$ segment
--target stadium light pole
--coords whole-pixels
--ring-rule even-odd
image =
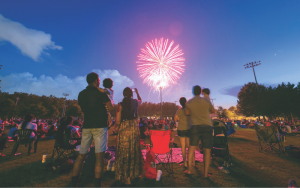
[[[67,93],[63,93],[63,96],[65,96],[63,109],[62,116],[63,118],[65,116],[66,104],[65,105],[66,101],[66,97],[70,95]]]
[[[260,61],[256,61],[258,62],[255,61],[254,62],[248,63],[244,65],[245,67],[245,69],[250,68],[254,69],[253,70],[254,75],[256,83],[257,89],[259,91],[258,85],[255,72],[254,68],[255,66],[259,66],[261,64]]]

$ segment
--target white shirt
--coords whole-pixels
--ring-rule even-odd
[[[105,88],[105,89],[108,93],[107,94],[109,98],[110,99],[112,104],[114,104],[113,98],[114,94],[114,91],[113,90],[109,88]]]
[[[34,123],[29,122],[28,124],[27,122],[27,126],[26,124],[25,129],[31,129],[37,131],[37,125]],[[35,135],[36,134],[32,132],[30,138],[33,138]],[[21,129],[22,125],[23,124],[19,124],[18,127],[18,129]]]

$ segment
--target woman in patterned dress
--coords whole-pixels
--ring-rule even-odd
[[[138,110],[138,106],[141,102],[141,98],[136,87],[135,90],[138,99],[132,99],[133,92],[130,87],[126,87],[123,91],[124,98],[122,102],[118,104],[116,124],[116,129],[118,133],[117,138],[116,156],[115,165],[115,175],[116,179],[121,181],[125,180],[125,184],[130,185],[132,180],[139,177],[142,173],[142,165],[143,161],[140,144],[140,134],[138,125],[137,120],[138,116],[137,112]]]

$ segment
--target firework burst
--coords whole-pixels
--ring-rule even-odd
[[[148,84],[152,88],[156,91],[167,87],[171,84],[176,84],[176,81],[181,77],[179,77],[184,71],[184,63],[185,59],[182,57],[183,53],[179,48],[179,44],[173,48],[174,40],[168,46],[168,38],[164,41],[162,37],[160,40],[155,39],[154,41],[149,42],[145,45],[146,49],[141,49],[141,54],[138,55],[138,61],[137,69],[140,75],[144,80],[143,82]]]

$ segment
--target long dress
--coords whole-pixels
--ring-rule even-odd
[[[140,133],[136,118],[132,120],[129,120],[121,122],[119,129],[119,131],[117,137],[116,155],[115,166],[115,178],[118,180],[123,180],[129,177],[132,180],[139,177],[142,173],[142,166],[144,161],[142,156],[140,144]]]

